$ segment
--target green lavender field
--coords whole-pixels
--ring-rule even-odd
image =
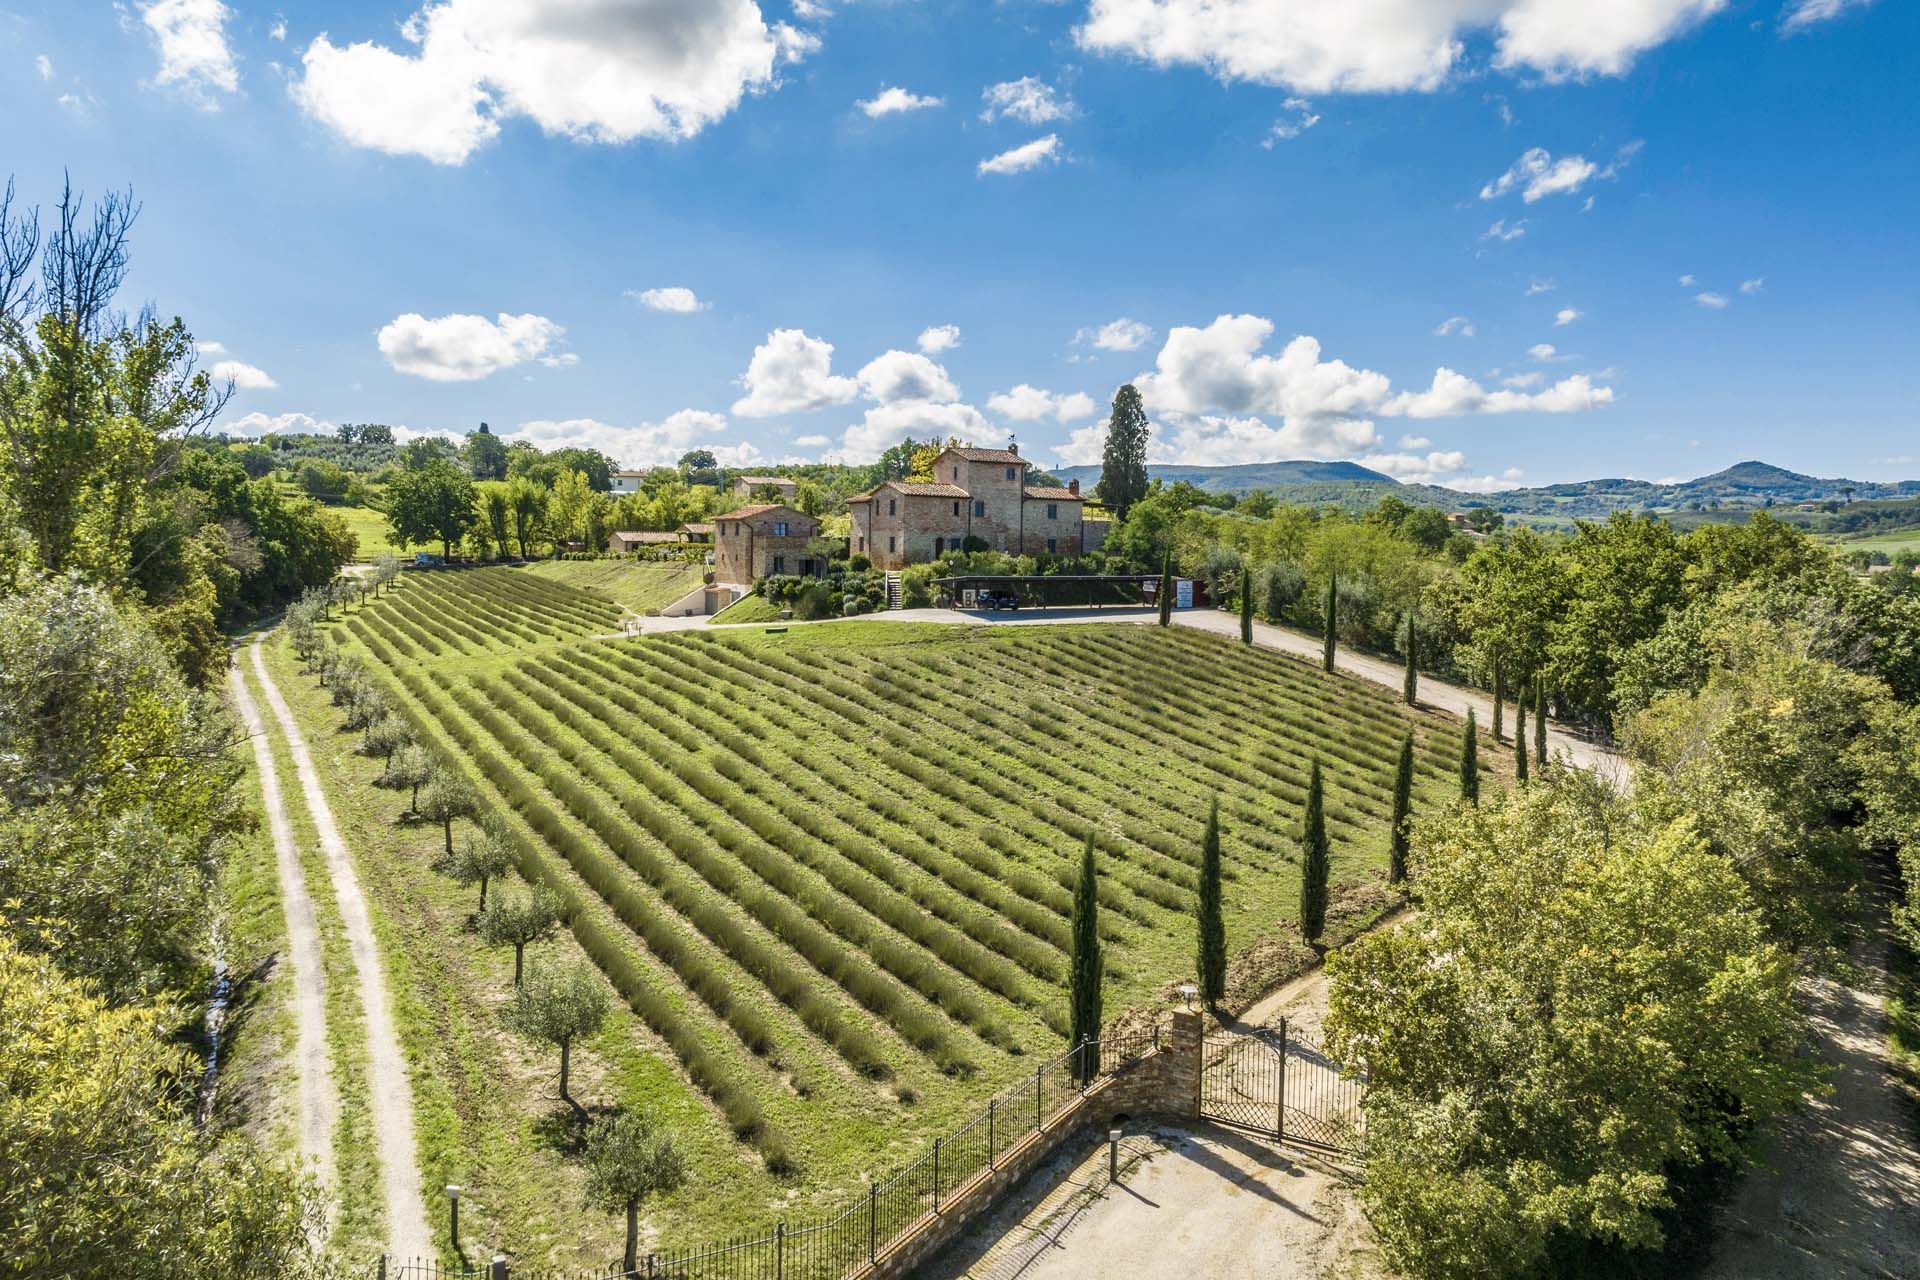
[[[604,1102],[654,1107],[681,1119],[697,1152],[691,1185],[660,1206],[674,1239],[751,1228],[858,1193],[865,1174],[897,1166],[1063,1045],[1070,885],[1087,833],[1099,844],[1109,1014],[1165,1008],[1193,967],[1192,903],[1207,805],[1218,795],[1225,834],[1227,928],[1234,953],[1302,955],[1292,925],[1298,890],[1297,829],[1310,758],[1326,769],[1336,911],[1352,925],[1380,911],[1393,760],[1407,725],[1417,732],[1416,808],[1452,801],[1461,725],[1400,706],[1391,693],[1196,631],[1120,624],[1001,628],[871,622],[608,640],[619,611],[607,598],[509,568],[408,576],[394,592],[343,612],[334,638],[364,655],[435,751],[464,770],[515,836],[521,873],[567,901],[571,933],[634,1014],[624,1037],[671,1068]]]

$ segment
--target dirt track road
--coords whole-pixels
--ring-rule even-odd
[[[380,1163],[387,1216],[387,1252],[402,1260],[431,1258],[434,1246],[426,1222],[415,1144],[411,1087],[391,1010],[380,954],[352,857],[336,825],[306,743],[293,714],[270,677],[257,639],[251,649],[252,663],[260,688],[286,741],[325,858],[358,982],[367,1040],[369,1104]]]
[[[339,1107],[327,1045],[324,967],[320,927],[302,869],[265,726],[237,661],[229,673],[233,698],[252,746],[276,859],[277,875],[288,941],[287,963],[296,1028],[294,1066],[297,1072],[300,1159],[316,1178],[324,1195],[332,1191],[334,1180],[333,1133]]]
[[[1875,898],[1865,929],[1850,951],[1855,973],[1845,982],[1815,975],[1802,979],[1800,990],[1824,1058],[1832,1067],[1832,1095],[1812,1099],[1778,1125],[1739,1196],[1722,1213],[1714,1264],[1704,1274],[1712,1280],[1793,1280],[1920,1277],[1920,1148],[1913,1105],[1893,1073],[1889,1055],[1886,996],[1891,949],[1887,905],[1893,891],[1884,876],[1874,882]]]

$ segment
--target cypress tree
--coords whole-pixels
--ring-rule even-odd
[[[1198,976],[1202,999],[1212,1008],[1224,995],[1227,958],[1222,901],[1220,841],[1217,794],[1212,803],[1203,841],[1203,854],[1198,887]]]
[[[1158,591],[1158,625],[1164,627],[1170,625],[1173,606],[1173,578],[1171,568],[1171,553],[1169,550],[1163,561],[1163,570]]]
[[[1243,644],[1253,645],[1253,596],[1251,585],[1250,569],[1243,565],[1240,587],[1240,631]]]
[[[1497,743],[1503,740],[1504,734],[1503,713],[1504,691],[1504,674],[1499,656],[1496,654],[1493,659],[1493,711],[1492,732],[1493,740]]]
[[[1477,803],[1479,793],[1477,755],[1477,728],[1474,708],[1469,707],[1463,740],[1459,774],[1460,793],[1462,799],[1470,803]]]
[[[1103,969],[1099,931],[1094,837],[1090,832],[1083,853],[1071,911],[1070,998],[1071,1018],[1070,1047],[1078,1047],[1085,1039],[1098,1040],[1101,1034]],[[1097,1071],[1097,1056],[1091,1052],[1080,1055],[1079,1074],[1083,1082],[1092,1080]]]
[[[1406,654],[1406,666],[1403,685],[1404,700],[1409,706],[1417,704],[1418,680],[1417,655],[1417,626],[1415,613],[1410,610],[1407,615]]]
[[[1414,736],[1411,728],[1404,735],[1395,776],[1388,879],[1390,884],[1397,884],[1406,878],[1409,847],[1409,823],[1414,769]],[[1463,758],[1463,790],[1465,782],[1464,770],[1473,766],[1472,758]]]
[[[1535,732],[1535,763],[1544,768],[1548,759],[1546,700],[1544,676],[1537,677],[1534,710]]]
[[[1146,454],[1150,433],[1150,424],[1137,389],[1129,383],[1120,388],[1114,397],[1103,454],[1101,475],[1094,494],[1121,521],[1125,520],[1133,504],[1145,496],[1148,489]]]
[[[1524,783],[1528,780],[1529,753],[1526,729],[1526,699],[1524,695],[1525,686],[1523,681],[1521,694],[1515,699],[1515,742],[1516,776],[1517,780]]]
[[[1330,872],[1328,839],[1325,826],[1323,784],[1320,765],[1317,757],[1312,763],[1303,819],[1301,840],[1304,852],[1300,896],[1300,925],[1303,938],[1310,943],[1317,942],[1324,930]]]
[[[1336,646],[1335,635],[1337,620],[1337,577],[1330,575],[1326,597],[1324,617],[1323,664],[1324,670],[1330,673],[1334,671]]]

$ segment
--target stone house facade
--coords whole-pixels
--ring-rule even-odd
[[[716,582],[749,585],[761,577],[780,575],[815,576],[824,572],[826,558],[809,551],[809,543],[819,535],[819,521],[783,504],[754,504],[714,517],[714,572]]]
[[[743,475],[736,478],[732,486],[732,493],[743,498],[752,498],[757,490],[769,486],[779,490],[781,501],[791,503],[797,495],[798,481],[786,477],[759,475]]]
[[[877,568],[895,570],[964,548],[968,538],[978,538],[990,549],[1010,554],[1076,555],[1086,551],[1082,496],[1076,482],[1066,488],[1031,486],[1025,482],[1029,464],[1012,445],[1008,449],[946,448],[935,461],[933,482],[887,481],[849,500],[852,554],[866,554]]]

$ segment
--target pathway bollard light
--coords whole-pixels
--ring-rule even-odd
[[[449,1199],[450,1221],[450,1238],[453,1249],[457,1254],[460,1250],[459,1239],[459,1197],[463,1187],[457,1184],[447,1184],[445,1189]]]
[[[1118,1144],[1122,1134],[1122,1129],[1112,1127],[1109,1131],[1109,1156],[1110,1184],[1117,1184],[1118,1178]]]

